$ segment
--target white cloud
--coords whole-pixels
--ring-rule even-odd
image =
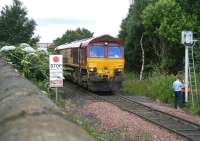
[[[110,34],[116,36],[118,33],[122,19],[127,15],[129,6],[129,0],[72,0],[21,0],[26,8],[27,7],[29,17],[33,18],[38,24],[36,32],[36,36],[38,33],[41,37],[41,42],[50,42],[57,37],[62,35],[67,29],[75,29],[79,27],[84,27],[95,33],[95,35],[105,34],[103,33]],[[43,24],[39,22],[44,19],[56,19],[83,20],[94,21],[90,23],[75,23],[77,24],[67,23],[58,24],[54,23]],[[11,4],[13,0],[0,0],[0,8],[6,4]]]
[[[4,5],[8,5],[12,4],[12,0],[0,0],[0,11],[1,9]]]

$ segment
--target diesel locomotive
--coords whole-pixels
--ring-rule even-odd
[[[75,82],[93,91],[113,91],[117,90],[120,86],[123,79],[124,63],[125,63],[124,58],[124,49],[122,41],[109,35],[101,35],[103,36],[89,38],[64,44],[57,47],[54,49],[59,53],[57,54],[63,55],[64,74]]]

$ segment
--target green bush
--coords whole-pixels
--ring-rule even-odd
[[[137,80],[134,74],[127,73],[129,74],[125,74],[125,80],[123,83],[123,87],[122,85],[123,91],[124,91],[132,95],[139,95],[144,96],[151,97],[154,99],[158,99],[163,102],[168,103],[172,103],[173,99],[173,97],[172,84],[175,79],[175,76],[171,75],[154,74],[153,76],[144,80]]]
[[[131,95],[137,95],[150,97],[154,99],[154,100],[158,100],[164,103],[172,104],[173,102],[174,96],[172,88],[173,81],[176,79],[174,75],[166,75],[158,73],[157,74],[153,74],[151,77],[147,78],[144,80],[139,81],[137,76],[135,74],[131,73],[126,73],[125,76],[126,79],[125,80],[122,87],[123,91]],[[186,107],[192,112],[200,115],[200,94],[197,96],[199,97],[193,97],[195,98],[194,103],[195,107],[194,105],[193,107],[191,94],[189,94],[189,100],[187,103]],[[197,84],[200,84],[200,74],[196,74],[197,82]],[[200,85],[198,85],[198,92],[199,94],[200,92]]]
[[[25,55],[25,56],[21,62],[23,72],[26,77],[30,79],[34,79],[38,81],[48,80],[46,81],[48,81],[49,74],[48,65],[48,56],[44,54],[38,53],[32,53]]]
[[[16,68],[20,71],[22,70],[21,65],[21,60],[24,58],[25,52],[20,49],[22,48],[17,48],[14,50],[4,51],[0,53],[4,56],[5,59],[6,57],[7,61],[12,62],[12,64],[14,64]]]
[[[37,83],[40,88],[48,92],[48,93],[51,91],[48,84],[49,80],[49,69],[48,54],[42,51],[37,51],[33,53],[29,53],[25,51],[24,51],[22,47],[18,46],[13,50],[9,50],[0,52],[2,57],[3,57],[8,61],[12,63],[25,77]]]

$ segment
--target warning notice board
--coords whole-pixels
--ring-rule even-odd
[[[50,55],[49,60],[49,67],[50,83],[50,87],[63,87],[63,56],[61,55]]]

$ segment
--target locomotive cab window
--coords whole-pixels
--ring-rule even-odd
[[[91,46],[89,50],[89,53],[90,57],[102,58],[106,56],[105,55],[104,47],[98,46]]]
[[[108,58],[122,58],[122,52],[123,52],[121,47],[108,47]]]

